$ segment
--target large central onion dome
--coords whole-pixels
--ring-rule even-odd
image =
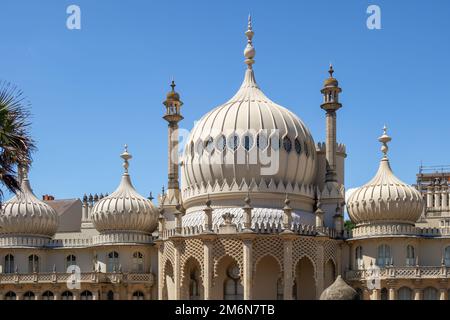
[[[226,103],[217,107],[202,117],[196,124],[187,141],[182,164],[182,188],[184,205],[188,207],[207,194],[213,199],[218,199],[213,194],[219,194],[222,199],[225,193],[248,192],[269,192],[281,194],[280,203],[286,194],[299,194],[311,185],[316,176],[316,154],[315,143],[309,130],[305,125],[294,113],[270,100],[262,91],[256,82],[253,67],[255,52],[252,42],[253,33],[250,18],[247,33],[248,43],[244,53],[247,66],[243,83],[235,95]]]
[[[387,144],[391,139],[386,133],[386,127],[384,127],[384,134],[378,139],[383,145],[381,150],[384,154],[379,167],[378,171],[372,180],[352,193],[347,202],[347,207],[348,213],[351,219],[357,226],[382,224],[385,225],[414,225],[419,218],[423,210],[423,199],[419,191],[413,187],[399,180],[392,172],[387,155],[388,148]]]
[[[0,216],[0,232],[3,237],[8,236],[38,237],[45,238],[51,238],[57,230],[59,218],[54,209],[47,204],[40,200],[33,194],[28,177],[28,170],[25,166],[20,168],[21,172],[21,189],[15,197],[3,204]]]
[[[151,201],[140,195],[133,187],[128,171],[128,161],[132,156],[128,153],[126,145],[125,150],[120,156],[125,160],[123,165],[125,170],[119,187],[110,195],[97,202],[93,209],[92,217],[94,225],[100,233],[121,233],[125,232],[151,234],[156,228],[158,216],[158,211]]]

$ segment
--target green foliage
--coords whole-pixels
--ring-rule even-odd
[[[10,191],[14,193],[20,190],[20,186],[17,176],[17,170],[20,165],[29,165],[31,162],[31,155],[35,148],[34,142],[30,135],[29,130],[30,123],[29,120],[30,115],[29,110],[29,104],[23,95],[23,92],[9,82],[0,81],[0,183]],[[0,203],[3,199],[3,192],[0,188]]]

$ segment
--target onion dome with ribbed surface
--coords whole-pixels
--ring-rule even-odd
[[[25,236],[29,237],[32,236],[51,238],[57,230],[59,218],[54,209],[47,204],[37,198],[32,191],[28,177],[28,169],[24,166],[19,170],[22,170],[21,179],[21,189],[15,197],[3,204],[0,216],[0,234],[4,235]]]
[[[93,208],[92,217],[95,228],[101,233],[122,232],[134,232],[150,234],[156,229],[158,215],[158,211],[151,201],[140,195],[133,187],[128,170],[128,160],[132,157],[127,150],[127,146],[125,146],[125,150],[120,156],[124,159],[124,167],[125,171],[119,186],[112,194],[98,201]]]
[[[358,300],[358,294],[355,289],[354,289],[345,282],[340,275],[339,275],[333,283],[327,288],[323,291],[320,297],[320,300]]]
[[[215,185],[214,191],[203,191],[215,199],[214,193],[220,188],[219,194],[223,195],[228,192],[247,192],[248,188],[233,189],[233,185],[254,185],[253,191],[269,188],[271,192],[280,194],[291,193],[293,188],[312,185],[316,175],[316,150],[313,138],[309,130],[299,117],[286,108],[273,102],[265,95],[256,82],[253,68],[255,53],[252,41],[253,33],[250,18],[246,34],[248,41],[244,53],[247,68],[243,83],[235,95],[226,103],[217,107],[202,117],[196,124],[187,140],[182,166],[182,188],[184,203],[189,206],[191,199],[198,199],[203,190]],[[263,160],[261,154],[268,158]]]
[[[378,171],[372,180],[352,193],[347,202],[347,207],[348,213],[351,219],[357,226],[383,224],[399,224],[414,225],[419,218],[423,210],[424,203],[420,192],[413,187],[399,180],[393,173],[387,155],[388,148],[387,144],[391,139],[386,133],[386,126],[383,134],[378,140],[383,144],[381,149],[384,154],[379,167]]]

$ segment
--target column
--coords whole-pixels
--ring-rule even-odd
[[[152,296],[151,295],[151,289],[149,288],[145,294],[145,300],[151,300]]]
[[[252,298],[252,247],[253,239],[251,238],[244,238],[243,241],[243,278],[244,300],[251,300]]]
[[[0,293],[0,301],[3,300],[4,300],[4,294],[2,293]]]
[[[379,289],[373,289],[371,297],[371,300],[381,300],[381,290]]]
[[[114,290],[114,300],[121,300],[120,289],[116,288],[118,289]]]
[[[163,249],[164,243],[160,241],[157,242],[158,252],[158,297],[159,301],[164,299],[163,295],[164,289],[164,279],[163,268],[164,270],[163,261],[163,256],[164,252]]]
[[[416,288],[415,290],[414,288],[414,300],[420,300],[424,299],[422,297],[422,290],[420,288]]]
[[[204,265],[204,275],[203,279],[204,293],[204,300],[209,300],[213,299],[212,294],[212,286],[213,268],[212,264],[213,258],[213,243],[214,243],[212,238],[207,238],[203,240],[204,256],[203,267]]]
[[[441,207],[441,196],[440,187],[439,185],[435,185],[434,196],[434,206],[436,209]]]
[[[448,208],[448,186],[446,181],[441,187],[441,194],[442,210],[447,210]]]
[[[439,300],[448,300],[448,290],[446,288],[442,288],[440,289]]]
[[[396,300],[397,298],[396,293],[397,293],[395,288],[394,287],[390,287],[389,290],[389,294],[388,299],[391,300]]]
[[[98,300],[98,290],[96,289],[95,288],[92,292],[92,300]]]
[[[180,258],[180,247],[182,243],[180,239],[175,239],[173,240],[174,246],[174,276],[175,296],[175,300],[181,300],[181,289]]]
[[[433,186],[431,183],[427,188],[427,207],[429,208],[433,207]]]
[[[60,300],[60,292],[59,291],[55,291],[53,292],[54,296],[54,300]]]
[[[293,271],[292,258],[293,238],[284,236],[283,247],[284,273],[283,284],[284,288],[283,297],[284,300],[293,300]]]
[[[326,158],[328,162],[330,171],[335,174],[336,165],[335,167],[336,159],[336,113],[333,109],[326,112]]]
[[[317,279],[316,280],[316,291],[317,299],[319,299],[321,294],[325,288],[324,287],[324,251],[323,244],[320,240],[320,242],[316,242],[317,244],[316,253],[317,251],[317,255],[316,267],[317,265],[316,275]]]

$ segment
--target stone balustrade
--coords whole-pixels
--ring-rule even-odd
[[[366,269],[362,270],[347,270],[345,273],[346,280],[351,281],[356,281],[377,278],[381,280],[396,279],[427,279],[446,278],[450,278],[450,267],[440,266],[424,266],[398,267],[392,266],[390,267],[380,268],[378,273],[376,270],[374,275],[373,270]]]
[[[155,282],[153,273],[128,273],[114,272],[110,273],[90,272],[85,273],[81,273],[79,279],[80,283],[125,283],[144,283],[152,286]],[[58,273],[55,272],[51,273],[31,273],[21,274],[23,273],[0,274],[0,284],[24,284],[67,283],[75,279],[75,274],[67,273]]]

